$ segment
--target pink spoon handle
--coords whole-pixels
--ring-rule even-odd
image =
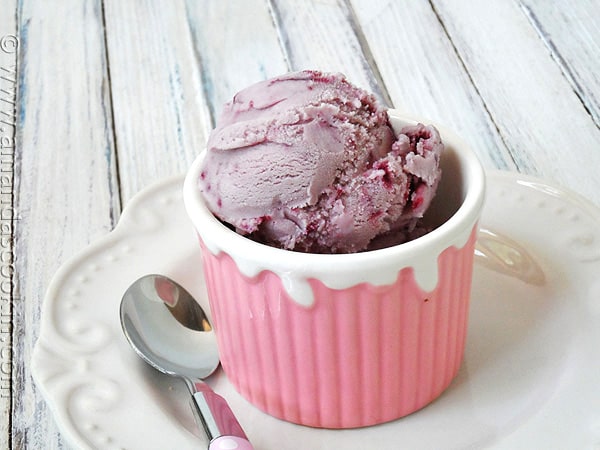
[[[242,428],[225,399],[213,391],[208,385],[201,381],[197,381],[193,383],[194,390],[193,395],[194,405],[201,423],[207,434],[210,441],[208,450],[253,450],[252,446],[248,440]]]
[[[233,436],[222,436],[215,439],[211,442],[209,446],[209,450],[254,450],[250,442],[245,439],[239,437]]]

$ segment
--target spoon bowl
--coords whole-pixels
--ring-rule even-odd
[[[149,275],[141,278],[131,285],[123,297],[120,310],[122,328],[131,345],[139,356],[156,369],[169,375],[204,379],[213,373],[219,365],[219,360],[215,334],[202,308],[186,290],[168,278],[160,275]]]
[[[203,309],[187,290],[166,276],[160,275],[146,275],[133,283],[124,294],[120,306],[120,316],[122,329],[130,345],[139,356],[154,368],[165,374],[182,378],[185,382],[193,398],[192,406],[197,420],[203,427],[210,442],[208,449],[253,449],[246,436],[226,401],[201,380],[213,374],[219,364],[219,358],[215,334]]]

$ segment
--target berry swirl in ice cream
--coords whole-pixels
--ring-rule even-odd
[[[404,128],[396,135],[390,126],[386,109],[377,102],[374,96],[348,82],[343,75],[304,70],[257,83],[241,91],[226,105],[209,139],[200,177],[199,184],[208,207],[216,217],[235,228],[237,232],[257,241],[284,249],[316,253],[352,253],[410,240],[424,232],[419,222],[435,194],[441,175],[439,162],[444,146],[436,128],[420,124]]]

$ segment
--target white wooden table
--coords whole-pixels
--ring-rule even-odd
[[[114,228],[122,209],[137,191],[167,176],[184,172],[202,147],[223,103],[245,85],[291,70],[307,68],[344,72],[351,81],[373,92],[391,106],[416,113],[453,128],[471,143],[486,168],[530,173],[570,188],[600,206],[600,1],[493,0],[489,1],[453,0],[326,0],[144,1],[114,0],[0,1],[0,205],[1,209],[0,334],[0,448],[60,449],[66,446],[30,375],[30,356],[38,335],[41,304],[50,279],[65,260]]]

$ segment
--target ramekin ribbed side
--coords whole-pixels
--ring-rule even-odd
[[[438,284],[432,292],[425,292],[419,286],[410,267],[400,270],[394,284],[379,286],[364,282],[345,289],[331,289],[316,278],[309,280],[315,299],[313,306],[303,306],[289,297],[279,276],[267,270],[250,278],[241,273],[233,259],[224,252],[215,255],[205,248],[203,254],[205,275],[222,365],[228,377],[237,390],[254,405],[269,414],[287,421],[316,427],[337,428],[353,428],[387,422],[414,412],[436,399],[450,384],[458,372],[464,353],[477,225],[462,248],[448,247],[438,257]]]

